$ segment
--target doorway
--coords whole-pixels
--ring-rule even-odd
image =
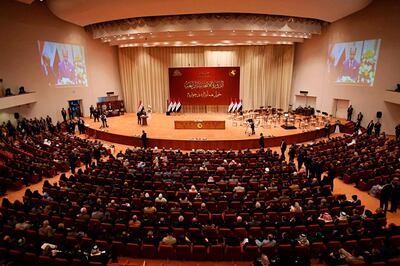
[[[350,104],[350,100],[344,99],[340,99],[334,98],[333,107],[332,113],[333,117],[346,119],[347,117],[347,110]]]
[[[78,100],[72,100],[68,101],[68,104],[72,111],[73,115],[73,117],[83,117],[84,113],[83,115],[82,102],[82,100],[80,99]]]

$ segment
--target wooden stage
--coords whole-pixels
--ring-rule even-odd
[[[323,137],[325,133],[323,128],[311,127],[307,129],[295,129],[287,130],[282,128],[283,119],[275,124],[269,125],[261,125],[256,128],[256,134],[250,136],[246,134],[249,130],[245,124],[238,123],[234,123],[229,114],[224,113],[178,114],[174,114],[167,116],[163,113],[154,113],[147,119],[148,125],[143,127],[137,123],[137,117],[135,113],[128,113],[121,116],[111,117],[107,119],[109,128],[105,129],[99,129],[101,122],[94,123],[92,119],[84,118],[87,129],[87,134],[94,138],[121,144],[135,146],[142,146],[140,137],[143,129],[147,133],[148,139],[148,147],[169,148],[185,150],[198,149],[234,149],[259,148],[259,141],[260,133],[263,133],[265,138],[265,147],[272,146],[279,146],[282,138],[284,138],[288,144],[309,141],[318,138]],[[225,129],[175,129],[175,121],[225,121]],[[337,119],[331,119],[332,125]],[[342,126],[341,131],[345,130],[346,126]],[[332,132],[334,131],[334,127],[332,127]]]

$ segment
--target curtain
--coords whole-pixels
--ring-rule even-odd
[[[240,97],[243,101],[244,109],[255,109],[261,106],[270,106],[287,110],[289,101],[292,77],[294,56],[294,45],[268,45],[266,46],[198,47],[184,47],[122,48],[118,49],[121,80],[123,96],[128,112],[135,112],[139,101],[143,101],[147,110],[147,105],[151,105],[154,112],[166,112],[166,102],[169,97],[169,90],[168,67],[189,67],[240,66]]]

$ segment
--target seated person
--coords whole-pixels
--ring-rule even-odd
[[[22,85],[19,89],[19,94],[25,94],[26,93],[24,88]]]
[[[12,96],[13,95],[10,88],[7,88],[5,91],[5,96]]]

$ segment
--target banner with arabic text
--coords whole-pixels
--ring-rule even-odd
[[[180,101],[183,105],[228,105],[233,97],[239,99],[240,73],[240,67],[184,67],[182,68],[169,68],[169,82],[170,98]]]

